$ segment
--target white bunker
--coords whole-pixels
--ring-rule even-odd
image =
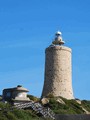
[[[6,101],[10,101],[15,103],[22,102],[26,102],[31,100],[27,97],[27,92],[30,92],[28,90],[20,85],[16,86],[18,87],[4,89],[3,92],[3,100]]]

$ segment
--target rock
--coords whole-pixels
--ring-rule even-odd
[[[42,98],[41,101],[43,105],[45,105],[49,103],[49,100],[46,98]]]
[[[57,98],[57,100],[56,101],[62,104],[66,104],[65,103],[61,98]]]
[[[76,102],[79,104],[81,104],[81,100],[77,99],[76,98]]]
[[[90,114],[90,112],[85,109],[85,108],[81,106],[81,107],[84,111],[86,114]]]

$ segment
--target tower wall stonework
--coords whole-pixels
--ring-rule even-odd
[[[51,94],[55,96],[61,96],[68,99],[73,99],[74,97],[73,98],[72,82],[72,69],[71,58],[72,50],[69,48],[64,46],[54,45],[52,46],[51,46],[47,48],[46,49],[45,54],[46,52],[45,69],[45,74],[44,85],[43,89],[42,96],[48,96],[46,95]]]

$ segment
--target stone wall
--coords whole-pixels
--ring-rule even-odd
[[[56,120],[90,120],[90,115],[86,115],[85,113],[85,115],[83,114],[81,115],[56,115]]]
[[[74,97],[73,98],[72,82],[72,73],[71,58],[71,49],[67,47],[63,46],[58,46],[54,45],[56,46],[46,48],[46,52],[44,53],[46,53],[45,68],[45,76],[44,85],[43,89],[42,96],[47,96],[49,93],[54,95],[55,96],[61,96],[68,99],[73,99]]]

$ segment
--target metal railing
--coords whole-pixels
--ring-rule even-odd
[[[29,101],[31,102],[24,103],[20,103],[14,106],[15,107],[18,109],[20,109],[31,108],[34,112],[35,110],[36,114],[40,114],[45,118],[50,118],[54,120],[55,120],[55,115],[52,110],[48,107],[43,107],[39,102]]]

